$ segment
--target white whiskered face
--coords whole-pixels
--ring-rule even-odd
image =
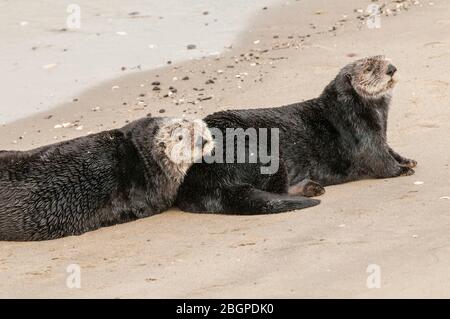
[[[168,160],[173,163],[176,164],[181,171],[186,171],[193,163],[198,162],[206,155],[210,154],[214,147],[214,145],[211,133],[207,127],[206,123],[201,120],[172,119],[168,119],[168,121],[161,126],[156,137],[158,147],[163,148],[164,153]]]
[[[350,75],[352,85],[358,94],[366,98],[379,98],[390,93],[398,80],[396,67],[388,60],[383,56],[374,56],[358,60],[353,63]]]

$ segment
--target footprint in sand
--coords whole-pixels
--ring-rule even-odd
[[[428,128],[439,128],[439,125],[435,123],[429,122],[423,122],[418,124],[419,127]]]
[[[437,20],[435,23],[439,25],[450,25],[450,19],[444,19],[440,20]]]
[[[430,42],[423,45],[425,47],[437,48],[445,46],[446,44],[442,42],[436,41],[434,42]]]
[[[448,89],[450,85],[450,83],[446,81],[442,80],[426,80],[428,81],[423,81],[423,85],[427,90],[428,91],[435,96],[438,96],[447,95]]]
[[[450,52],[446,52],[439,54],[430,56],[427,58],[432,59],[446,58],[450,57]]]
[[[330,74],[328,73],[333,72],[336,70],[337,66],[333,65],[321,65],[319,66],[315,66],[313,71],[315,75],[316,74],[320,75],[323,74]]]

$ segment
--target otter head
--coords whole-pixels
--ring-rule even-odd
[[[179,173],[184,176],[184,175],[193,163],[198,162],[205,156],[210,154],[214,147],[212,136],[205,122],[201,120],[192,120],[173,118],[166,118],[160,126],[155,137],[155,146],[158,153],[163,156],[163,161],[168,169],[173,168]]]
[[[374,56],[361,59],[354,62],[345,67],[342,71],[342,75],[346,77],[357,94],[362,97],[368,99],[376,99],[390,94],[397,81],[396,67],[392,64],[385,57],[380,55],[381,56]]]

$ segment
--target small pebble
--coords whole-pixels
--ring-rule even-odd
[[[45,69],[50,69],[55,67],[57,65],[54,63],[50,63],[52,64],[43,65],[42,68]]]

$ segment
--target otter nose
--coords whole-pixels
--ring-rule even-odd
[[[393,76],[397,70],[397,69],[394,65],[390,64],[389,64],[387,69],[387,73],[386,74],[390,76]]]

